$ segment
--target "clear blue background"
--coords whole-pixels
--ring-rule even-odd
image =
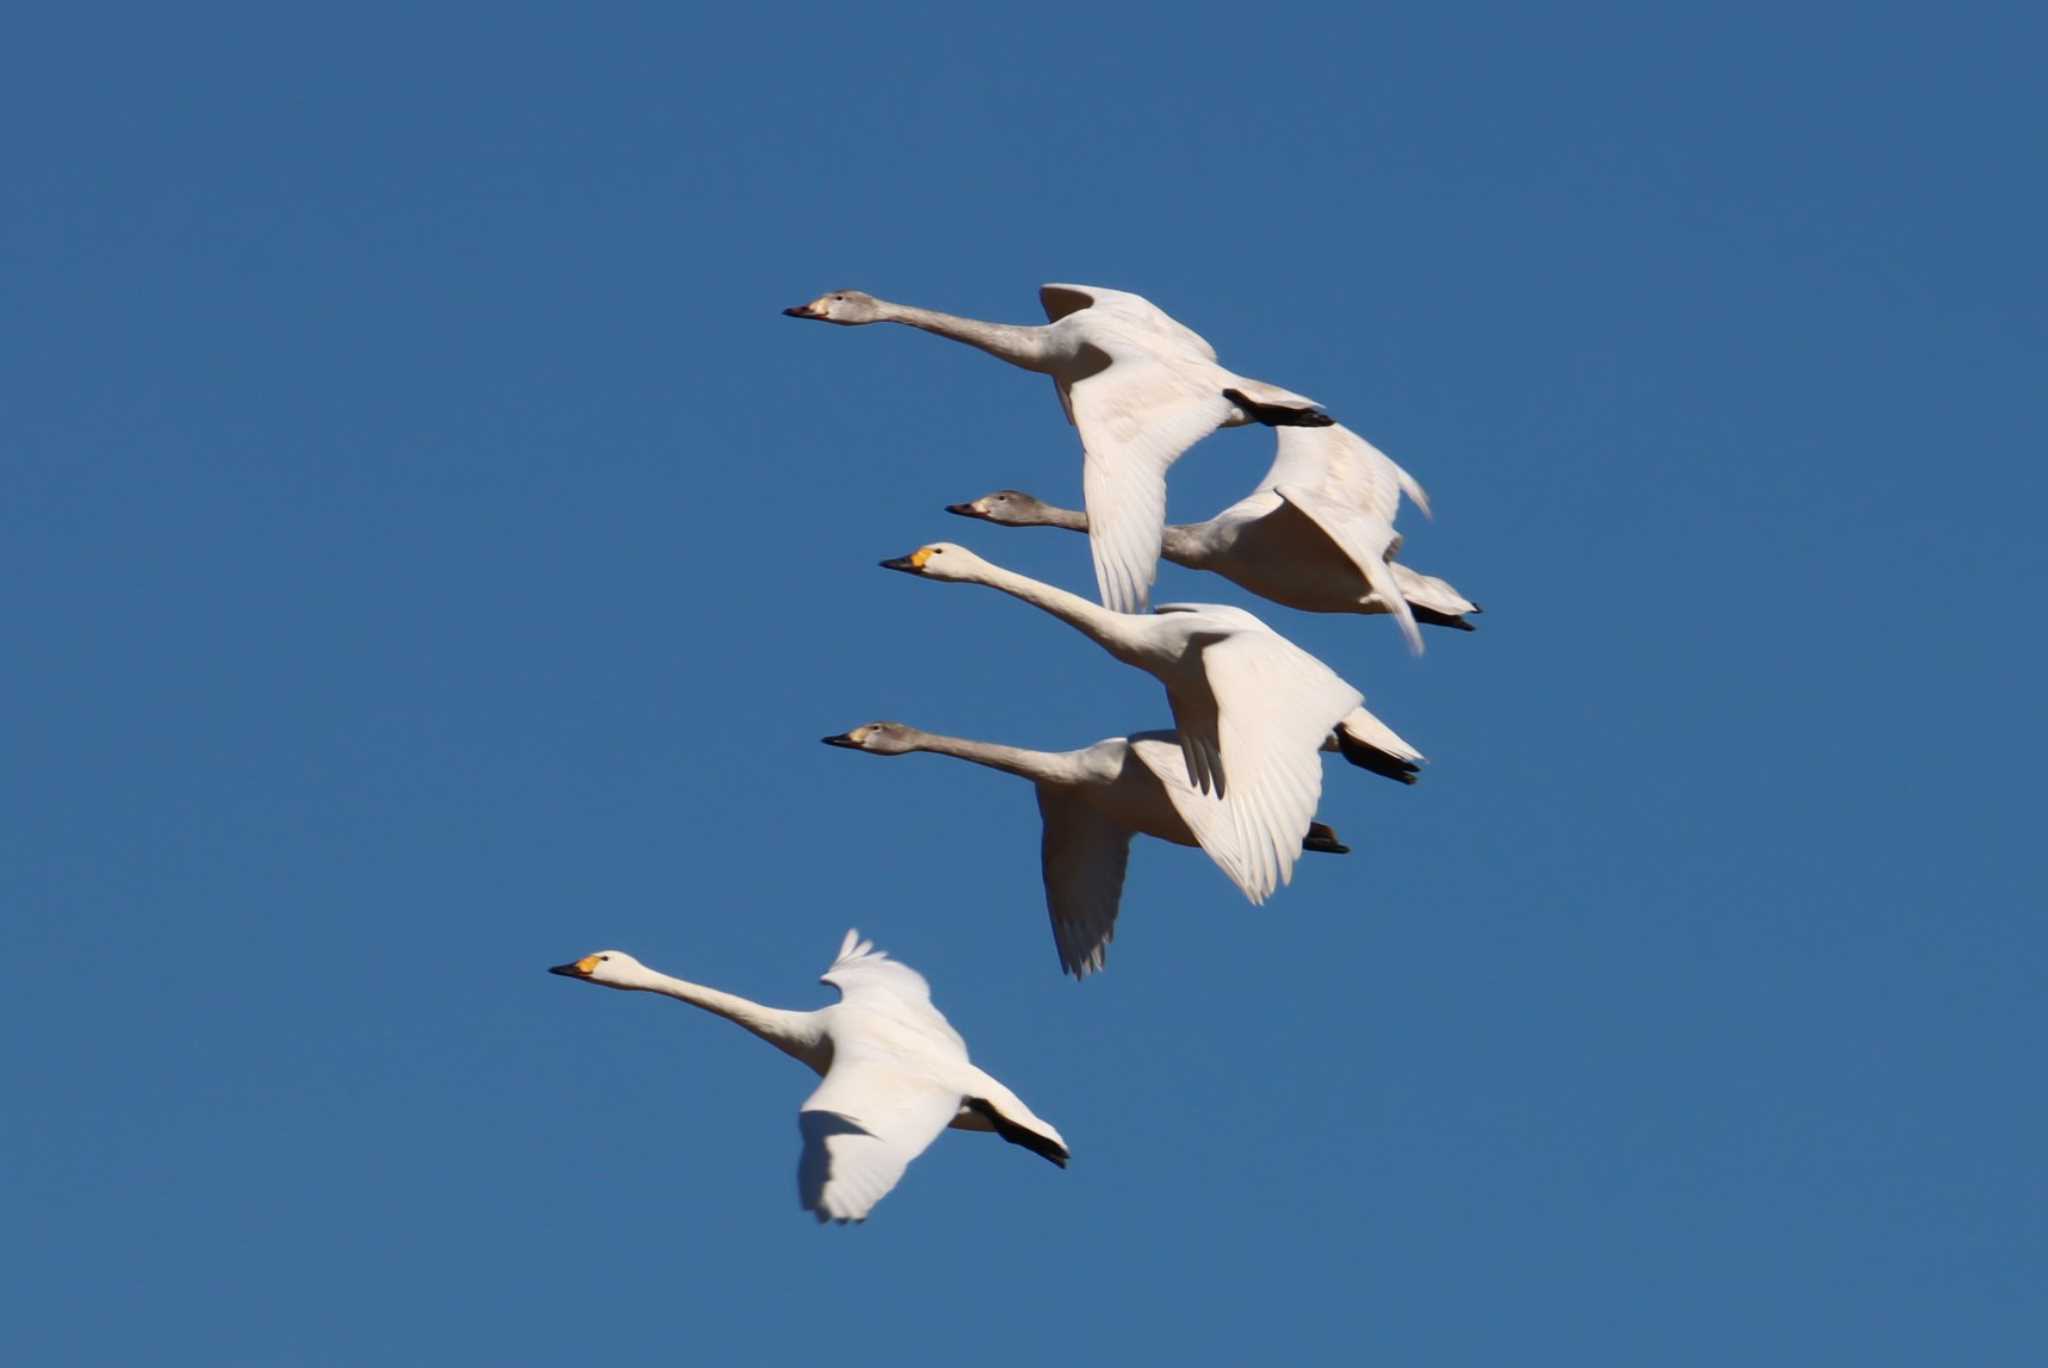
[[[15,22],[0,69],[6,148],[0,263],[0,571],[7,631],[0,877],[6,932],[0,1356],[20,1363],[747,1362],[2022,1363],[2045,1335],[2042,799],[2043,27],[2016,9],[1405,6],[1360,13],[1184,8],[613,10],[582,19],[503,5],[462,9],[106,8]],[[1033,320],[1044,279],[1136,289],[1209,337],[1234,367],[1317,396],[1428,483],[1438,521],[1406,516],[1407,558],[1486,604],[1480,630],[1408,660],[1386,620],[1271,614],[1434,760],[1412,792],[1333,766],[1322,812],[1355,846],[1254,911],[1194,852],[1141,845],[1108,973],[1081,986],[1058,977],[1037,883],[1035,810],[1025,785],[945,760],[854,757],[815,739],[873,718],[1052,748],[1163,722],[1158,690],[1055,622],[993,594],[886,575],[873,562],[944,537],[1063,584],[1090,583],[1082,539],[962,523],[939,508],[1007,484],[1072,503],[1079,450],[1045,382],[907,329],[828,330],[777,311],[838,286],[993,319]],[[605,945],[769,1002],[802,1007],[849,924],[925,971],[977,1055],[1072,1139],[1067,1173],[982,1135],[944,1136],[865,1228],[817,1230],[792,1195],[801,1069],[701,1013],[550,980],[544,966]],[[1174,470],[1174,515],[1202,518],[1250,488],[1272,445],[1260,430],[1221,433]],[[1167,567],[1164,596],[1244,600],[1227,584]]]

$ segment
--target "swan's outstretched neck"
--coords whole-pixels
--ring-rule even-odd
[[[1129,635],[1124,623],[1126,616],[1081,596],[1020,574],[986,564],[975,577],[978,581],[1039,607],[1113,651],[1123,645]]]
[[[1038,326],[991,323],[911,306],[878,301],[884,320],[900,323],[971,345],[1012,364],[1031,371],[1043,373],[1047,370],[1045,328]]]
[[[632,986],[663,994],[703,1009],[731,1021],[822,1073],[830,1060],[820,1055],[824,1038],[813,1013],[772,1008],[729,993],[649,970],[643,982]]]
[[[1036,782],[1055,781],[1070,777],[1072,767],[1065,755],[935,734],[919,731],[914,733],[914,748],[926,752],[950,756],[992,768]]]

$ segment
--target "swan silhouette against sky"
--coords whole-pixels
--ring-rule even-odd
[[[967,343],[1022,368],[1050,376],[1084,447],[1083,488],[1100,600],[1120,612],[1143,611],[1156,574],[1166,513],[1165,472],[1189,447],[1219,427],[1246,424],[1325,426],[1331,422],[1310,398],[1238,375],[1219,365],[1212,345],[1139,295],[1091,286],[1047,283],[1039,291],[1048,322],[1044,326],[991,323],[885,301],[860,291],[840,290],[784,311],[787,315],[850,326],[893,321]]]
[[[896,722],[877,721],[823,739],[826,744],[888,756],[921,752],[952,756],[1025,778],[1034,784],[1042,820],[1041,861],[1046,900],[1061,968],[1079,979],[1103,968],[1114,933],[1132,837],[1141,833],[1181,846],[1200,846],[1256,906],[1292,876],[1293,855],[1274,866],[1249,867],[1237,845],[1237,832],[1218,797],[1197,789],[1187,780],[1179,739],[1169,732],[1109,738],[1075,751],[1045,752],[934,734]],[[1349,853],[1329,827],[1311,822],[1297,849],[1326,853]]]
[[[1403,491],[1427,514],[1427,496],[1412,476],[1367,441],[1340,424],[1319,428],[1280,428],[1274,464],[1250,494],[1205,522],[1165,527],[1162,557],[1189,568],[1214,572],[1265,599],[1302,611],[1374,614],[1407,612],[1414,622],[1472,630],[1464,615],[1481,610],[1442,579],[1414,572],[1392,559],[1402,542],[1391,526]],[[967,503],[948,505],[946,511],[1006,526],[1050,526],[1085,532],[1091,523],[1085,511],[1059,508],[1021,491],[1002,489]],[[1404,636],[1414,630],[1403,620]]]
[[[690,1003],[736,1023],[821,1074],[824,1080],[803,1103],[798,1116],[803,1145],[797,1173],[800,1203],[821,1221],[861,1221],[896,1184],[907,1166],[947,1127],[991,1131],[1065,1168],[1070,1152],[1057,1130],[1037,1116],[1003,1084],[969,1062],[965,1042],[930,1001],[929,985],[919,973],[889,958],[851,930],[821,981],[840,990],[841,1002],[811,1011],[781,1010],[654,971],[626,953],[608,949],[553,968],[549,972],[616,989],[654,992]]]
[[[1122,614],[1064,590],[992,564],[957,544],[935,543],[881,565],[924,578],[982,584],[1034,604],[1084,633],[1119,660],[1150,673],[1164,685],[1176,724],[1187,777],[1197,789],[1224,798],[1250,882],[1271,888],[1298,852],[1321,794],[1320,750],[1332,741],[1358,764],[1352,752],[1396,745],[1391,762],[1411,776],[1420,755],[1362,708],[1362,695],[1323,664],[1238,607],[1206,604],[1161,605],[1156,614]]]

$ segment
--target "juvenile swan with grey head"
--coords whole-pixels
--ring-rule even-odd
[[[784,311],[789,316],[851,326],[893,321],[966,343],[1023,369],[1048,375],[1084,446],[1083,484],[1089,533],[1101,602],[1120,612],[1143,611],[1156,575],[1166,508],[1165,472],[1190,446],[1220,427],[1248,424],[1318,427],[1332,422],[1310,398],[1228,371],[1207,341],[1139,295],[1092,286],[1048,283],[1039,289],[1047,325],[993,324],[895,303],[855,290],[839,290]]]
[[[888,757],[920,752],[952,756],[1023,778],[1033,782],[1042,819],[1041,862],[1046,901],[1061,969],[1079,979],[1103,968],[1115,930],[1131,841],[1139,833],[1178,845],[1201,847],[1255,906],[1292,877],[1293,855],[1275,865],[1252,865],[1239,850],[1236,831],[1219,797],[1199,790],[1186,778],[1179,739],[1169,732],[1109,738],[1075,751],[1047,752],[940,735],[895,722],[877,721],[822,739],[826,744]],[[1340,854],[1349,853],[1329,827],[1311,821],[1298,850]]]
[[[841,1002],[811,1011],[782,1010],[656,972],[623,952],[607,949],[550,969],[552,973],[611,988],[662,993],[733,1021],[824,1076],[798,1112],[803,1144],[797,1174],[800,1204],[823,1221],[860,1222],[898,1182],[907,1166],[948,1127],[992,1132],[1065,1168],[1070,1155],[1064,1139],[1003,1084],[970,1062],[965,1042],[931,1002],[925,978],[849,932],[821,981],[840,990]]]
[[[1339,424],[1324,428],[1280,428],[1274,463],[1251,493],[1205,522],[1165,527],[1162,557],[1189,568],[1213,572],[1272,602],[1308,612],[1406,615],[1417,623],[1473,630],[1465,615],[1481,611],[1444,580],[1412,571],[1394,559],[1402,540],[1392,527],[1403,492],[1427,515],[1427,496],[1413,477],[1358,434]],[[1091,524],[1087,512],[1053,506],[1020,490],[999,490],[945,511],[1005,526],[1050,526],[1085,532]],[[1413,647],[1420,647],[1410,622],[1400,622]]]

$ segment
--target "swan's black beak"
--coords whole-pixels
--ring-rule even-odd
[[[583,977],[583,973],[578,962],[572,962],[551,967],[547,970],[550,974],[578,978]]]
[[[921,573],[921,568],[915,562],[913,557],[905,556],[879,561],[880,568],[915,574]]]
[[[854,739],[850,734],[829,735],[820,739],[824,744],[843,748],[862,749],[860,742]]]
[[[814,310],[813,306],[807,305],[789,307],[782,311],[785,316],[798,318],[813,319],[822,317],[821,313]]]
[[[958,503],[944,506],[944,511],[955,515],[972,518],[981,518],[985,515],[971,503]]]

